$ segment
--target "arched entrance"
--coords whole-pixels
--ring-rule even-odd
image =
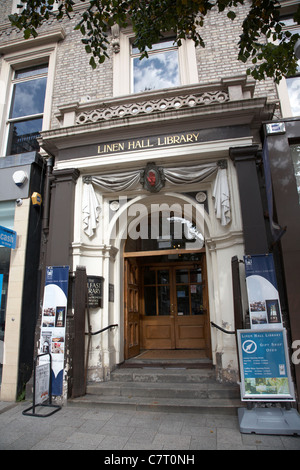
[[[125,359],[134,357],[144,350],[197,350],[202,352],[202,357],[211,358],[208,292],[204,238],[200,233],[192,238],[182,217],[178,220],[178,214],[172,212],[168,214],[162,210],[154,220],[158,227],[158,231],[153,230],[153,220],[148,213],[147,220],[140,218],[134,228],[135,233],[143,231],[150,236],[131,238],[130,232],[124,248],[124,329]],[[163,226],[166,216],[170,224],[163,234]]]

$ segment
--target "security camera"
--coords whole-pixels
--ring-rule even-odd
[[[22,206],[23,202],[23,199],[19,198],[16,200],[16,203],[18,207]]]

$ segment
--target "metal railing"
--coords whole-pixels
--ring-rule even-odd
[[[102,329],[95,332],[89,331],[90,332],[85,332],[85,335],[89,335],[93,336],[101,333],[109,329],[113,328],[118,327],[118,324],[113,324],[111,325],[110,325]]]
[[[223,328],[216,324],[212,321],[210,322],[212,326],[227,334],[234,334],[237,332],[233,331],[229,331]]]

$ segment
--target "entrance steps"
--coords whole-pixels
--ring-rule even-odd
[[[87,385],[87,392],[85,396],[71,400],[71,402],[83,405],[93,405],[106,409],[138,410],[168,412],[203,413],[208,414],[218,413],[225,414],[237,414],[237,408],[245,406],[240,402],[240,392],[237,384],[220,383],[216,380],[214,369],[206,365],[196,368],[194,364],[190,369],[188,364],[174,365],[162,364],[160,366],[148,364],[144,366],[135,367],[133,363],[129,366],[120,367],[111,373],[110,381]]]

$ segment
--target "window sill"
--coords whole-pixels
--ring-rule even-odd
[[[67,36],[63,28],[58,28],[43,34],[42,33],[36,38],[32,38],[25,40],[23,38],[11,41],[11,40],[5,42],[0,45],[0,54],[5,54],[10,53],[10,54],[21,51],[27,49],[31,47],[39,47],[44,45],[62,40]]]

